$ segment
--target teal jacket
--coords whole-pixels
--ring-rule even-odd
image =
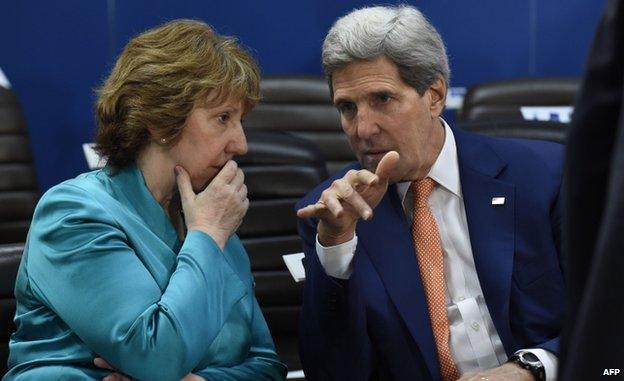
[[[163,210],[150,193],[139,169],[132,165],[113,174],[107,169],[87,173],[52,188],[42,198],[36,208],[16,282],[17,309],[15,319],[17,331],[11,336],[8,380],[71,380],[100,379],[110,373],[93,366],[94,357],[102,357],[117,369],[139,380],[178,380],[190,372],[211,380],[272,380],[285,378],[286,368],[279,360],[267,326],[254,295],[254,284],[247,255],[239,239],[232,235],[223,252],[208,234],[191,230],[182,243]]]

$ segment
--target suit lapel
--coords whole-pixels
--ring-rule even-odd
[[[509,307],[511,280],[513,268],[515,219],[514,218],[514,185],[497,179],[498,175],[505,169],[506,163],[479,137],[454,129],[457,146],[460,177],[468,227],[475,265],[483,294],[491,316],[500,338],[508,354],[513,349],[509,346],[513,341],[509,320]],[[504,197],[504,205],[492,205],[494,197]]]
[[[361,220],[358,224],[358,238],[362,243],[361,248],[367,253],[381,278],[388,293],[408,328],[411,335],[419,347],[426,362],[433,379],[439,379],[439,370],[437,356],[429,318],[428,311],[411,236],[401,204],[396,191],[396,186],[392,185],[378,206],[374,209],[374,218],[369,222]]]

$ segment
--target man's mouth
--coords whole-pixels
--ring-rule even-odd
[[[389,151],[385,150],[369,150],[364,152],[364,157],[370,160],[377,161],[381,160],[382,157]]]

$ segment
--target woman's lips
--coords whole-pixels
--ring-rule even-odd
[[[218,172],[220,172],[223,168],[225,165],[224,163],[223,165],[219,165],[211,166],[210,168],[214,169]]]

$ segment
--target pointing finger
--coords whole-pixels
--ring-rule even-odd
[[[398,152],[394,151],[390,151],[384,155],[378,165],[375,173],[378,177],[380,181],[388,181],[392,173],[397,166],[400,158]]]

